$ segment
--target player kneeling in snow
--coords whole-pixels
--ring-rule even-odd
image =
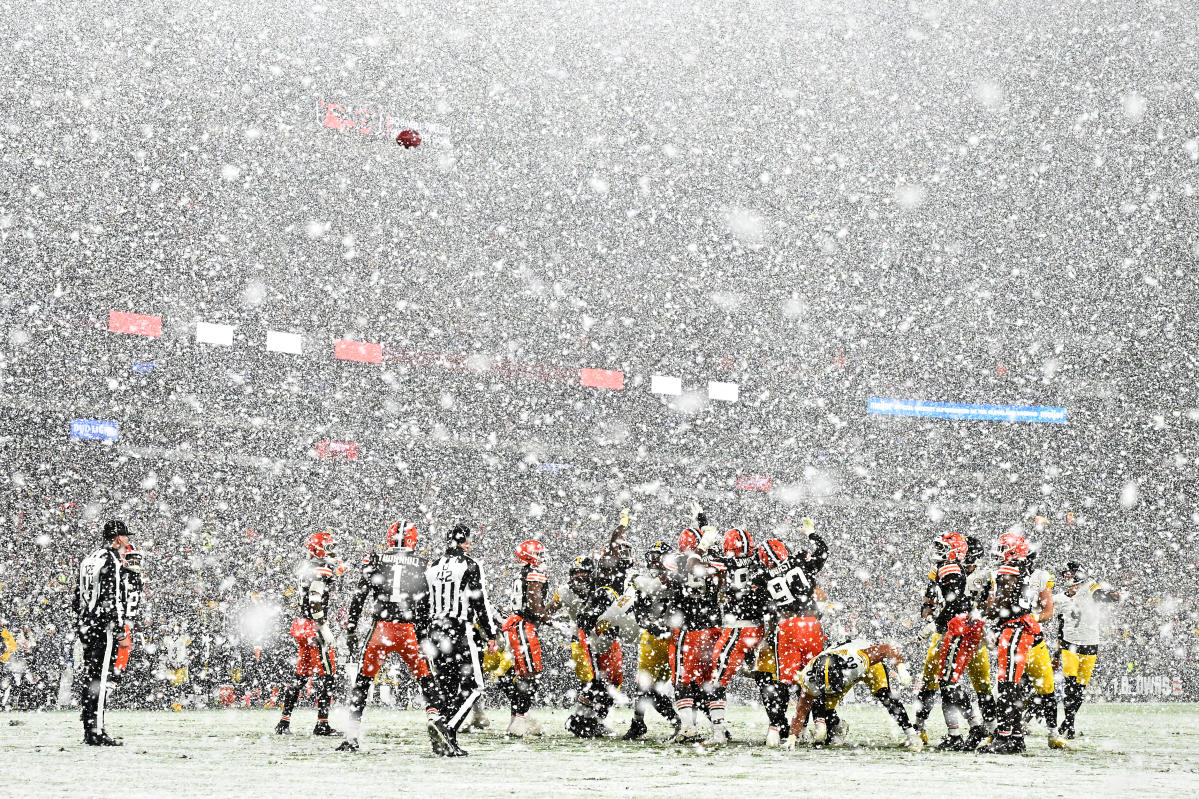
[[[786,747],[792,748],[796,739],[803,733],[809,710],[814,718],[813,744],[842,743],[848,731],[848,725],[836,713],[837,705],[856,683],[864,680],[874,695],[904,732],[905,736],[902,746],[917,752],[924,747],[918,733],[913,727],[903,706],[890,692],[889,673],[892,668],[898,681],[905,685],[910,683],[911,678],[903,659],[897,650],[889,644],[872,645],[860,639],[826,649],[820,653],[804,668],[799,677],[800,694]]]

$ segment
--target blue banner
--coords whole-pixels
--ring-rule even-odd
[[[120,439],[119,424],[114,421],[94,419],[75,419],[70,422],[70,440],[90,440],[114,442]]]
[[[993,421],[1064,424],[1068,420],[1065,407],[1037,406],[1021,406],[945,403],[920,400],[909,400],[885,398],[868,398],[868,414],[902,416],[972,421]]]
[[[131,371],[138,374],[145,375],[152,373],[155,368],[155,364],[152,362],[136,362],[132,364]]]

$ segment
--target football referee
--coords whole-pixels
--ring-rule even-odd
[[[78,633],[83,649],[83,684],[81,702],[85,744],[93,746],[121,746],[122,742],[109,736],[105,730],[105,706],[120,637],[124,634],[123,604],[121,594],[121,553],[128,545],[128,529],[121,520],[109,520],[104,526],[102,533],[105,545],[91,553],[80,563],[74,602]]]

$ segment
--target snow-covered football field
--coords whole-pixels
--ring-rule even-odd
[[[763,749],[761,710],[730,707],[736,743],[710,751],[659,743],[669,728],[651,719],[651,741],[627,744],[618,740],[578,741],[562,730],[566,711],[537,710],[546,730],[544,738],[510,742],[502,736],[503,711],[491,709],[492,729],[460,736],[471,756],[457,761],[431,757],[421,713],[368,708],[366,739],[359,753],[334,753],[338,740],[310,737],[313,711],[306,707],[295,714],[296,735],[284,739],[271,734],[278,711],[111,712],[107,728],[126,740],[121,750],[82,747],[76,713],[0,714],[0,794],[22,796],[276,796],[373,796],[544,797],[685,796],[694,799],[769,796],[828,796],[837,791],[856,796],[982,796],[999,795],[1085,798],[1113,796],[1199,796],[1199,705],[1096,705],[1085,706],[1079,721],[1084,733],[1072,751],[1048,751],[1042,734],[1030,737],[1030,753],[1019,757],[906,752],[895,747],[882,709],[868,705],[848,706],[843,714],[851,723],[849,746],[837,749],[784,752]],[[628,710],[613,712],[613,726],[624,731]]]

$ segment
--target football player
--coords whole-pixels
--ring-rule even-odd
[[[938,653],[936,678],[940,687],[942,707],[948,734],[938,746],[938,750],[961,751],[975,748],[985,738],[986,730],[982,718],[974,713],[962,681],[982,640],[984,627],[981,615],[974,612],[965,569],[969,548],[966,538],[956,531],[941,535],[936,543],[938,554],[936,587],[940,599],[936,612],[936,625],[943,630]],[[963,726],[968,721],[970,727],[968,736],[963,735]]]
[[[1059,572],[1065,589],[1055,597],[1055,606],[1058,617],[1058,648],[1055,660],[1059,662],[1065,680],[1063,718],[1059,733],[1069,740],[1076,736],[1076,715],[1084,700],[1085,689],[1093,672],[1108,621],[1107,608],[1123,599],[1120,592],[1089,576],[1077,562],[1070,562]]]
[[[919,705],[913,722],[924,743],[928,743],[925,724],[934,704],[939,689],[938,674],[941,658],[941,641],[944,631],[938,611],[941,600],[937,585],[937,568],[929,572],[929,583],[920,615],[930,620],[921,631],[921,636],[930,638],[930,643],[926,653],[918,697]],[[985,639],[980,640],[965,669],[976,694],[986,732],[992,735],[995,729],[996,705],[991,679],[989,655]],[[966,579],[966,590],[973,608],[979,610],[985,605],[991,589],[991,571],[978,565],[984,551],[976,536],[966,535],[967,553],[962,566]]]
[[[286,688],[281,718],[275,729],[276,734],[290,734],[291,715],[303,686],[311,677],[315,686],[318,718],[312,734],[320,736],[332,736],[340,734],[328,724],[333,679],[336,672],[336,662],[333,633],[329,623],[336,573],[341,569],[335,555],[335,543],[331,532],[326,530],[311,534],[306,543],[307,560],[300,565],[298,572],[298,617],[293,622],[290,632],[299,649],[294,679]]]
[[[758,556],[764,568],[765,585],[771,601],[770,609],[773,632],[770,641],[780,696],[772,698],[772,703],[786,708],[791,686],[796,684],[800,673],[825,646],[823,630],[818,614],[815,579],[827,559],[828,545],[815,531],[814,525],[805,524],[807,548],[801,552],[791,553],[782,541],[770,538],[758,548]]]
[[[725,702],[713,695],[716,644],[720,637],[722,618],[720,599],[725,566],[712,550],[721,536],[716,528],[707,524],[701,511],[697,516],[700,527],[684,529],[678,539],[678,569],[670,603],[672,610],[672,636],[670,651],[676,710],[681,719],[680,729],[672,739],[676,742],[693,743],[703,740],[697,726],[697,711],[705,705],[713,725],[712,743],[721,743],[726,739]]]
[[[1053,662],[1047,641],[1043,638],[1029,650],[1024,676],[1030,682],[1033,692],[1030,710],[1040,716],[1046,726],[1048,747],[1058,749],[1067,748],[1068,744],[1058,731],[1058,712]],[[1043,628],[1051,623],[1054,616],[1053,590],[1055,585],[1053,575],[1047,570],[1036,565],[1037,548],[1031,545],[1027,558],[1031,569],[1029,589],[1034,617]],[[1042,517],[1036,517],[1035,529],[1043,531],[1048,522]]]
[[[609,687],[619,690],[623,668],[621,644],[610,624],[602,618],[619,597],[613,588],[600,583],[591,557],[582,557],[572,567],[568,582],[570,590],[564,598],[563,605],[574,621],[577,634],[571,646],[576,676],[581,684],[576,704],[566,725],[568,731],[580,738],[595,738],[605,735],[604,721],[613,702]]]
[[[681,721],[675,709],[671,686],[670,651],[671,629],[666,603],[671,581],[669,573],[672,566],[677,567],[670,557],[670,545],[659,541],[645,553],[646,571],[634,575],[629,581],[625,594],[617,604],[623,608],[628,608],[639,628],[638,659],[632,721],[629,729],[623,736],[623,740],[638,740],[649,731],[644,719],[649,705],[674,726],[673,735],[678,733]]]
[[[1009,530],[996,540],[995,551],[1000,563],[995,573],[992,590],[984,610],[984,616],[994,621],[997,632],[998,727],[992,742],[979,750],[991,753],[1012,754],[1025,752],[1022,712],[1026,697],[1023,683],[1031,652],[1038,647],[1045,647],[1043,633],[1035,611],[1038,600],[1038,593],[1032,580],[1033,562],[1029,557],[1031,548],[1026,538],[1019,532]]]
[[[514,578],[510,597],[512,613],[505,621],[502,627],[514,658],[515,676],[508,689],[511,702],[511,718],[506,734],[519,737],[542,734],[540,725],[527,715],[532,706],[543,668],[541,645],[538,633],[540,626],[561,608],[561,604],[551,586],[544,564],[546,556],[545,546],[537,540],[526,540],[515,549],[515,558],[520,565],[520,573]]]
[[[428,637],[429,618],[425,559],[416,554],[419,534],[414,523],[403,521],[393,523],[386,532],[384,553],[370,553],[363,559],[360,578],[349,607],[346,638],[351,658],[357,657],[359,650],[359,623],[368,600],[373,604],[373,614],[366,637],[366,647],[349,699],[350,722],[338,751],[358,751],[360,744],[361,721],[372,681],[392,653],[397,654],[419,686],[426,708],[427,725],[442,725],[438,687],[419,643]],[[450,735],[442,728],[430,734],[436,753],[443,754],[441,742]]]
[[[906,735],[901,745],[913,751],[920,751],[923,746],[919,733],[914,729],[902,704],[890,693],[890,677],[893,670],[896,681],[903,685],[911,684],[911,677],[899,651],[890,644],[870,645],[867,641],[859,639],[831,647],[817,654],[797,676],[797,706],[786,748],[792,748],[804,731],[807,716],[811,713],[815,719],[812,739],[814,744],[843,743],[849,727],[836,713],[837,704],[858,681],[865,681],[874,695]]]
[[[715,679],[714,698],[723,705],[726,700],[727,686],[748,655],[756,652],[764,640],[766,611],[769,603],[764,566],[758,557],[752,536],[747,530],[734,528],[725,532],[722,543],[722,557],[725,568],[724,587],[725,599],[722,616],[722,631],[715,648]]]
[[[128,665],[133,646],[132,631],[139,613],[144,595],[143,559],[142,552],[130,543],[126,547],[121,556],[120,583],[120,600],[124,605],[123,621],[123,634],[118,643],[118,647],[113,664],[113,683],[110,691],[115,689],[115,684],[120,681]]]

